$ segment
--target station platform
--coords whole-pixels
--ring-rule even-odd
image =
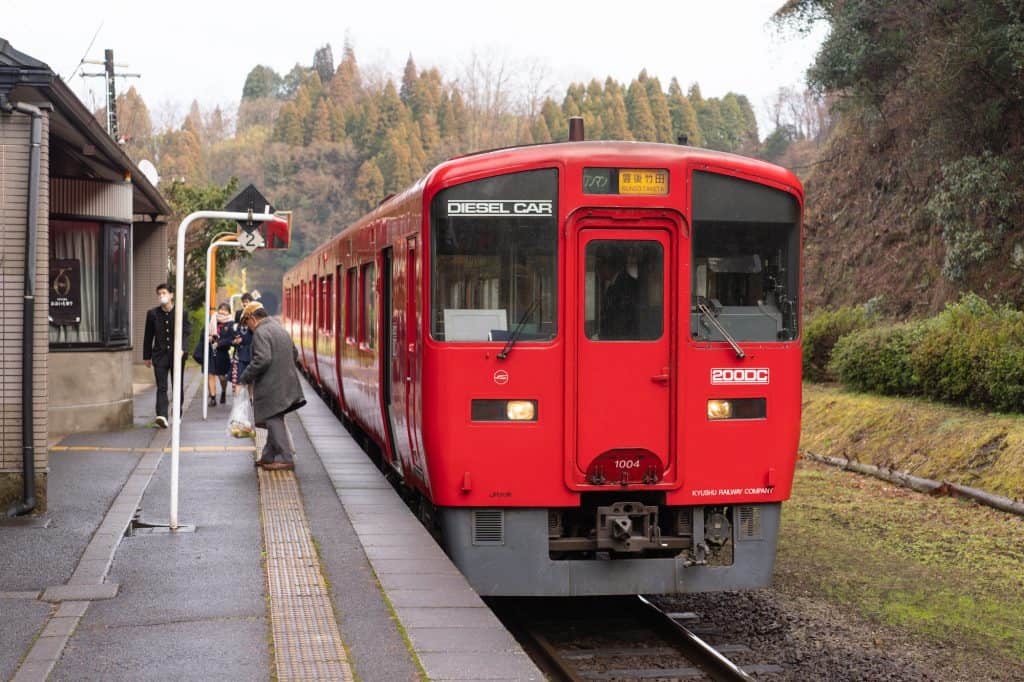
[[[545,679],[316,394],[306,385],[308,405],[287,418],[297,450],[295,473],[258,471],[252,466],[258,443],[229,437],[226,426],[231,404],[209,408],[208,420],[202,420],[198,373],[186,375],[186,408],[182,426],[180,518],[187,532],[167,532],[170,430],[152,428],[153,388],[136,394],[136,428],[113,433],[72,435],[51,446],[50,509],[43,515],[0,526],[0,680],[162,679],[303,680],[538,680]]]

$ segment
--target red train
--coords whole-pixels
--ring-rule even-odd
[[[284,320],[299,347],[302,369],[347,422],[371,438],[383,461],[418,499],[422,515],[475,588],[483,595],[582,595],[705,591],[765,586],[771,578],[782,503],[790,494],[798,442],[801,404],[800,269],[802,186],[792,173],[761,161],[689,147],[642,143],[581,141],[506,149],[451,159],[320,247],[284,276]]]

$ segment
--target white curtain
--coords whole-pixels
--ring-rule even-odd
[[[76,259],[80,261],[81,288],[81,322],[77,325],[49,325],[49,340],[51,344],[74,343],[97,343],[101,341],[99,311],[100,257],[100,223],[50,220],[50,233],[51,259]]]

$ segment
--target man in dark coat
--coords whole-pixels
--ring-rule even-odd
[[[637,306],[640,300],[640,292],[639,281],[630,275],[627,269],[627,262],[625,253],[617,248],[610,249],[604,258],[599,261],[599,274],[606,287],[603,291],[600,309],[601,313],[599,335],[600,340],[620,340],[637,338]]]
[[[257,464],[268,470],[294,470],[293,458],[295,449],[285,421],[285,414],[306,405],[296,369],[297,352],[289,333],[275,320],[270,318],[260,303],[254,302],[244,307],[240,320],[253,332],[252,360],[238,381],[243,384],[252,384],[254,389],[253,407],[255,424],[266,428],[268,432],[266,445]]]
[[[155,287],[159,305],[149,310],[146,317],[143,345],[143,358],[146,365],[154,370],[156,385],[156,414],[155,423],[165,429],[168,425],[168,402],[169,375],[172,371],[174,356],[172,351],[175,327],[174,296],[173,287],[163,283]],[[187,315],[183,315],[181,355],[186,355],[188,341],[191,331],[191,325]],[[182,403],[185,397],[182,391]]]

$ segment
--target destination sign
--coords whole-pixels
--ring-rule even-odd
[[[661,169],[619,169],[619,193],[635,195],[668,195],[668,171]]]
[[[447,216],[452,217],[553,217],[553,201],[549,200],[447,200]]]
[[[625,169],[592,167],[584,169],[583,180],[583,192],[588,194],[625,195],[667,195],[669,191],[669,172],[664,169],[649,169],[633,168]]]

